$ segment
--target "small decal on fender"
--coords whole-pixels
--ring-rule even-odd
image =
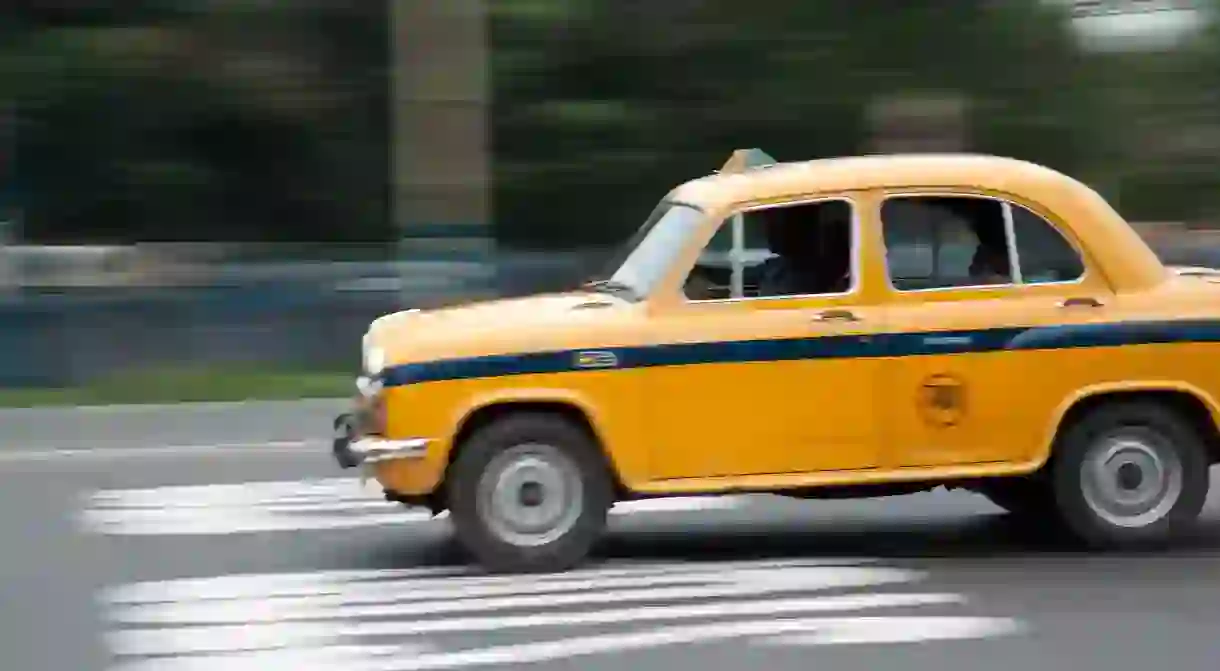
[[[597,351],[584,351],[576,353],[575,362],[576,367],[581,368],[608,368],[618,366],[618,357],[612,352],[599,350]]]

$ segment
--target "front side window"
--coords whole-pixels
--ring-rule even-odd
[[[847,292],[854,285],[853,265],[855,229],[852,204],[846,200],[828,199],[754,209],[731,216],[724,220],[690,273],[684,286],[685,297],[694,301],[829,295]]]
[[[900,291],[1066,282],[1078,279],[1084,274],[1084,264],[1076,249],[1046,220],[1022,206],[996,199],[971,196],[909,196],[886,199],[881,214],[891,286]]]

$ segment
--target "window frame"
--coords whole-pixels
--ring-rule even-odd
[[[958,291],[996,290],[1039,287],[1064,287],[1084,284],[1090,275],[1089,258],[1073,236],[1035,208],[1014,199],[996,195],[947,190],[907,191],[885,193],[880,197],[876,211],[882,249],[882,264],[886,286],[891,292],[903,295]],[[883,217],[884,205],[891,200],[921,198],[971,198],[1000,202],[1005,236],[1005,243],[1012,272],[1010,282],[978,285],[959,285],[913,289],[902,289],[895,287],[890,266],[889,246],[885,240],[885,221]],[[1020,207],[1047,224],[1074,251],[1082,266],[1082,273],[1076,279],[1050,282],[1026,283],[1022,274],[1013,218],[1013,206]]]
[[[819,299],[837,299],[861,294],[863,286],[863,226],[859,201],[848,194],[804,197],[731,208],[720,221],[708,239],[696,253],[695,260],[686,271],[679,285],[679,293],[686,305],[699,305],[768,302]],[[727,225],[733,227],[732,244],[728,254],[733,264],[730,292],[737,289],[734,285],[741,280],[738,265],[744,252],[744,214],[769,209],[826,203],[834,201],[845,202],[850,209],[850,224],[851,244],[850,255],[851,283],[845,291],[814,294],[798,294],[778,296],[747,296],[707,299],[690,299],[683,289],[698,263],[698,259],[721,227]]]

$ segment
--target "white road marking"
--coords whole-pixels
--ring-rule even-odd
[[[812,631],[779,635],[766,638],[763,643],[788,646],[918,643],[940,640],[957,640],[987,638],[1017,633],[1022,627],[1014,621],[996,618],[966,617],[863,617],[828,620]]]
[[[416,579],[415,585],[428,583],[439,578],[452,578],[454,583],[473,589],[489,586],[510,586],[537,583],[565,583],[573,580],[649,576],[717,574],[744,569],[784,569],[793,567],[850,566],[876,563],[874,558],[837,558],[827,559],[753,560],[722,562],[666,563],[619,561],[610,567],[581,569],[577,572],[546,575],[486,575],[464,566],[447,566],[389,569],[346,570],[272,574],[239,574],[208,578],[193,578],[133,583],[105,590],[99,597],[106,604],[151,604],[185,600],[198,601],[256,599],[334,594],[359,594],[367,590],[380,591],[405,579]]]
[[[190,671],[221,668],[234,671],[261,671],[268,668],[321,669],[342,668],[346,671],[408,671],[526,664],[689,643],[707,643],[742,638],[766,645],[823,645],[840,643],[907,642],[991,637],[1019,632],[1017,621],[954,616],[864,617],[858,612],[937,605],[961,605],[966,599],[955,593],[859,592],[860,588],[918,582],[922,572],[882,566],[867,558],[836,563],[802,560],[723,563],[624,564],[539,576],[478,575],[469,569],[441,568],[229,576],[124,585],[101,595],[108,620],[120,628],[106,638],[118,660],[112,671]],[[443,650],[436,635],[515,631],[514,643],[467,649]],[[560,630],[548,640],[535,640],[529,632]],[[635,625],[631,631],[605,632],[596,628]]]
[[[422,587],[420,594],[411,594],[411,584],[400,584],[377,605],[352,605],[351,601],[369,599],[369,593],[266,599],[247,599],[201,605],[161,604],[129,607],[115,614],[114,619],[123,623],[154,624],[220,623],[243,619],[248,622],[272,622],[290,620],[315,620],[330,617],[344,619],[395,617],[406,610],[417,616],[424,616],[513,609],[530,609],[622,603],[645,600],[671,602],[681,600],[759,596],[791,591],[854,587],[912,581],[918,577],[914,572],[900,570],[848,567],[797,567],[780,571],[772,569],[748,570],[698,576],[637,576],[632,580],[608,579],[587,581],[576,590],[540,583],[511,586],[512,594],[479,594],[471,587],[462,585]]]
[[[131,663],[120,664],[112,669],[138,668],[143,669],[182,669],[195,668],[209,671],[248,670],[252,671],[328,669],[332,671],[355,668],[379,659],[401,659],[431,653],[436,650],[423,644],[393,645],[304,646],[280,649],[240,651],[211,657],[177,658],[165,660],[153,659]]]
[[[135,656],[171,655],[185,652],[219,654],[233,650],[234,641],[242,641],[241,645],[274,647],[313,644],[340,636],[346,638],[400,637],[459,633],[494,632],[546,628],[632,624],[663,621],[708,619],[755,616],[781,618],[817,612],[850,611],[935,605],[959,604],[964,601],[959,595],[942,593],[872,593],[859,595],[831,596],[814,598],[732,602],[686,605],[641,606],[598,611],[574,611],[549,614],[469,617],[449,619],[413,620],[336,624],[309,622],[248,623],[219,626],[186,626],[163,629],[129,629],[112,634],[107,638],[115,654]]]
[[[425,523],[446,517],[446,512],[434,518],[428,510],[404,508],[401,504],[387,501],[375,482],[362,483],[358,478],[328,478],[296,481],[268,481],[99,491],[87,497],[80,522],[90,532],[106,535],[137,536],[220,535],[309,530],[348,529],[375,526]],[[741,496],[680,497],[622,502],[611,510],[612,515],[689,512],[732,509],[744,505],[750,498]]]

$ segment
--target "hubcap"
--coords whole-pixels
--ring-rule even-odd
[[[477,511],[488,528],[499,540],[513,545],[525,547],[545,545],[562,537],[574,527],[583,509],[583,487],[577,466],[559,449],[549,445],[526,444],[513,447],[497,455],[488,465],[478,485]]]
[[[1174,450],[1164,439],[1144,430],[1126,429],[1099,441],[1086,457],[1082,467],[1082,490],[1086,502],[1095,513],[1109,524],[1126,528],[1138,528],[1157,522],[1168,514],[1181,496],[1183,485],[1182,466]]]

